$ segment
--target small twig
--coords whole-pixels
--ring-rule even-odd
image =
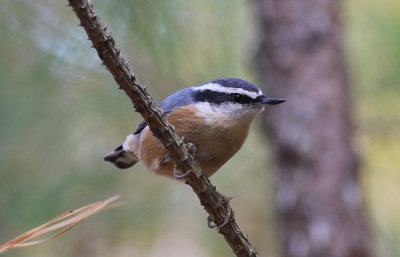
[[[93,8],[93,4],[85,0],[68,0],[93,44],[100,58],[104,64],[112,74],[119,86],[128,96],[134,105],[137,111],[143,116],[152,132],[164,145],[168,151],[178,170],[185,173],[186,183],[190,185],[199,198],[200,202],[219,228],[218,232],[224,235],[225,239],[231,247],[237,256],[257,257],[258,253],[236,223],[234,216],[229,203],[222,195],[218,193],[207,177],[201,170],[186,145],[181,143],[173,128],[163,116],[162,112],[145,89],[139,82],[131,70],[128,61],[124,58],[119,49],[115,48],[115,41]]]

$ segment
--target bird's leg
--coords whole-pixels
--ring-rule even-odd
[[[228,202],[234,197],[230,196],[227,196],[221,193],[217,190],[216,189],[216,193],[220,196],[219,197],[223,199],[223,201]]]
[[[178,172],[178,171],[175,164],[174,163],[173,176],[177,179],[181,179],[187,176],[192,170],[193,169],[191,169],[184,174],[183,175],[179,175]]]
[[[230,199],[231,201],[232,197],[227,197],[217,191],[217,192],[224,200],[218,202],[219,205],[221,205],[226,202],[228,210],[226,216],[225,214],[224,220],[221,224],[217,224],[215,223],[215,219],[212,215],[208,215],[207,220],[208,227],[212,229],[213,228],[218,227],[216,228],[220,229],[227,224],[230,218],[234,216],[234,211],[233,213],[230,203]],[[212,224],[213,223],[215,224]]]
[[[197,149],[196,150],[196,146],[192,143],[188,142],[190,143],[187,143],[187,147],[190,154],[194,157]]]
[[[159,166],[164,166],[172,160],[170,156],[168,155],[167,155],[160,161]]]

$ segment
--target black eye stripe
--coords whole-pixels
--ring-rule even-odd
[[[240,94],[230,94],[230,96],[233,100],[233,102],[241,103],[243,104],[247,104],[251,103],[255,101],[256,100],[248,96]]]
[[[243,100],[242,95],[238,94],[233,94],[233,96],[232,96],[234,101],[238,103],[239,103]]]
[[[195,101],[198,102],[207,102],[211,103],[220,104],[226,102],[238,103],[245,104],[256,103],[260,101],[260,96],[255,99],[254,99],[246,95],[235,93],[231,93],[217,92],[210,90],[205,90],[203,91],[196,91],[194,97]],[[240,98],[240,101],[238,101],[238,98]]]
[[[256,99],[253,100],[256,102],[260,102],[266,97],[263,95],[259,96],[258,95]]]

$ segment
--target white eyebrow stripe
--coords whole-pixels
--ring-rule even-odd
[[[193,86],[193,90],[202,91],[207,90],[216,91],[214,92],[229,93],[227,94],[233,93],[237,93],[241,94],[246,95],[251,98],[254,99],[261,95],[262,95],[262,93],[260,89],[259,92],[252,92],[245,90],[241,88],[224,87],[219,84],[213,83],[208,83],[200,86],[194,87]]]

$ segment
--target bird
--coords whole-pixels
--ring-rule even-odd
[[[208,177],[212,175],[232,157],[241,147],[247,137],[251,123],[259,112],[264,110],[266,105],[276,105],[286,101],[283,99],[266,97],[258,87],[247,81],[236,78],[222,78],[200,85],[182,89],[169,96],[158,105],[167,119],[174,128],[178,136],[184,139],[185,143],[190,143],[194,145],[195,152],[194,157]],[[133,133],[127,136],[123,144],[105,156],[104,160],[113,164],[120,169],[126,169],[140,161],[150,170],[157,174],[173,178],[174,170],[174,163],[165,147],[152,133],[146,121],[142,119]]]

